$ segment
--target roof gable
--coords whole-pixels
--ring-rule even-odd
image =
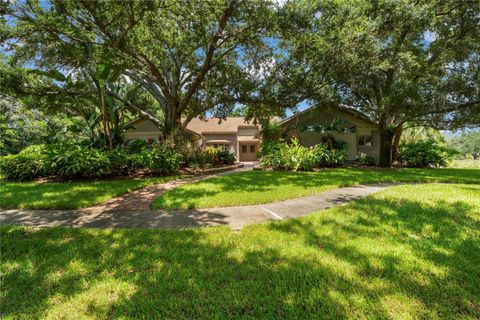
[[[315,106],[314,107],[310,107],[287,118],[279,122],[280,125],[285,126],[291,125],[293,123],[300,123],[307,122],[311,121],[316,118],[318,119],[325,118],[326,121],[329,122],[334,118],[338,118],[343,120],[353,125],[360,127],[376,127],[376,125],[369,120],[364,115],[357,111],[343,106],[336,107],[332,107],[321,109]]]

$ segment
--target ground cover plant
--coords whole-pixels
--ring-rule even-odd
[[[297,138],[289,142],[273,143],[274,142],[263,143],[261,152],[262,160],[262,166],[271,168],[275,170],[284,171],[310,171],[315,168],[334,166],[341,164],[346,160],[346,146],[341,144],[339,148],[334,148],[330,147],[325,144],[319,144],[314,147],[306,147],[300,144]]]
[[[184,162],[183,155],[172,148],[156,144],[145,146],[133,153],[124,148],[120,148],[112,150],[106,150],[83,145],[62,143],[60,144],[38,145],[29,146],[16,155],[11,155],[0,157],[0,174],[4,175],[8,180],[21,181],[32,180],[39,177],[54,176],[65,179],[95,178],[125,174],[129,171],[140,169],[146,169],[155,174],[171,174],[177,171]]]
[[[2,274],[2,291],[0,298],[4,319],[23,318],[64,319],[79,318],[111,319],[116,318],[178,318],[233,319],[237,318],[408,319],[480,319],[480,186],[471,184],[429,184],[393,187],[359,201],[301,218],[251,226],[236,232],[223,227],[178,230],[128,229],[105,230],[78,228],[53,228],[39,229],[4,226],[0,231],[2,247],[0,266]]]
[[[347,168],[333,168],[322,170],[318,172],[293,172],[257,171],[243,172],[209,179],[175,188],[155,200],[153,204],[154,208],[176,209],[181,208],[204,208],[222,206],[249,205],[266,203],[320,193],[332,189],[344,186],[384,182],[441,182],[464,183],[480,183],[480,170],[472,169],[451,169],[447,168],[435,169],[415,169],[411,168],[384,170],[370,170]]]
[[[109,199],[148,185],[165,182],[169,180],[178,178],[178,176],[170,176],[166,177],[161,177],[138,179],[123,179],[96,181],[36,183],[34,182],[14,182],[0,181],[0,207],[5,209],[12,208],[37,209],[69,209],[82,208],[101,203]]]

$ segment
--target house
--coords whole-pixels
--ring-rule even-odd
[[[285,137],[297,137],[302,145],[311,146],[322,143],[325,135],[315,131],[304,129],[317,125],[327,125],[336,119],[341,119],[340,131],[331,133],[336,141],[343,141],[347,143],[347,160],[355,160],[359,154],[378,157],[379,153],[379,142],[380,138],[378,128],[359,112],[344,106],[333,108],[309,108],[278,122],[283,131]],[[186,128],[185,138],[194,146],[210,146],[227,148],[236,154],[238,161],[251,161],[255,160],[260,147],[261,139],[261,125],[246,121],[243,117],[228,117],[225,121],[217,118],[202,119],[196,118],[189,123]],[[151,120],[145,119],[137,119],[130,124],[132,128],[124,132],[124,139],[130,139],[157,140],[161,133]]]
[[[311,107],[293,115],[279,122],[280,125],[289,137],[294,136],[298,138],[300,143],[305,146],[313,146],[321,143],[324,136],[326,136],[312,130],[305,129],[317,125],[329,126],[335,118],[341,120],[340,130],[331,133],[337,141],[342,141],[347,143],[347,160],[352,161],[356,159],[358,155],[362,154],[378,158],[380,147],[380,136],[377,126],[357,111],[346,106],[340,106],[333,108],[319,108]]]
[[[211,146],[229,149],[236,154],[238,161],[254,161],[259,150],[261,140],[260,137],[260,125],[249,122],[241,117],[229,117],[225,120],[221,120],[217,118],[213,118],[205,119],[195,118],[190,121],[186,128],[186,138],[193,146]],[[137,139],[148,140],[158,140],[161,133],[152,121],[147,119],[139,119],[130,123],[131,128],[124,133],[124,138],[127,140]]]

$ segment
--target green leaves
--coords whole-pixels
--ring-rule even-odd
[[[57,70],[51,69],[53,70],[44,70],[33,69],[27,71],[28,73],[35,74],[48,77],[49,78],[59,81],[66,81],[67,77],[61,72]]]
[[[449,164],[457,152],[453,149],[440,142],[433,139],[429,139],[410,143],[404,141],[400,146],[400,161],[410,167],[444,167]]]
[[[293,139],[290,143],[262,143],[262,166],[270,167],[275,170],[286,171],[310,171],[315,168],[339,165],[345,161],[346,157],[345,149],[340,148],[340,149],[331,148],[323,144],[319,144],[312,148],[302,146],[297,139]]]

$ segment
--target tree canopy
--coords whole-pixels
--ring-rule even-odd
[[[454,148],[464,157],[470,157],[476,160],[480,159],[480,131],[466,131],[460,135],[449,139],[449,144]]]
[[[41,3],[33,1],[12,4],[8,11],[14,21],[13,27],[9,29],[7,37],[16,40],[11,42],[11,47],[15,52],[15,59],[34,62],[45,69],[70,70],[108,62],[121,68],[123,74],[140,85],[154,97],[163,113],[162,123],[158,122],[166,132],[175,131],[181,125],[180,120],[183,115],[186,119],[184,126],[194,117],[204,114],[207,110],[226,109],[232,110],[235,104],[249,95],[246,89],[251,71],[262,58],[261,52],[269,48],[262,40],[271,20],[272,4],[266,1],[242,1],[232,0],[202,1],[124,1],[120,3],[113,1],[71,1]]]
[[[290,3],[283,9],[291,22],[283,27],[283,40],[290,51],[291,58],[303,69],[301,73],[306,75],[302,84],[309,98],[322,107],[342,103],[356,109],[379,126],[381,140],[380,165],[391,166],[393,137],[404,128],[410,126],[426,125],[441,128],[478,123],[478,119],[466,115],[479,114],[480,92],[479,82],[480,72],[480,3],[467,1],[438,1],[434,0],[418,2],[402,0],[372,2],[298,1]]]
[[[480,2],[449,0],[343,1],[323,0],[273,1],[223,0],[201,1],[180,0],[116,1],[89,0],[37,1],[3,3],[0,38],[3,52],[0,68],[0,85],[4,99],[22,99],[23,105],[78,116],[93,139],[101,140],[111,148],[121,139],[121,130],[135,116],[151,119],[164,133],[165,139],[182,131],[191,119],[208,114],[224,117],[241,109],[244,117],[268,119],[273,114],[279,115],[305,101],[323,108],[345,105],[360,112],[378,126],[381,139],[380,166],[391,166],[393,146],[406,128],[424,125],[438,129],[478,126],[480,122]]]

